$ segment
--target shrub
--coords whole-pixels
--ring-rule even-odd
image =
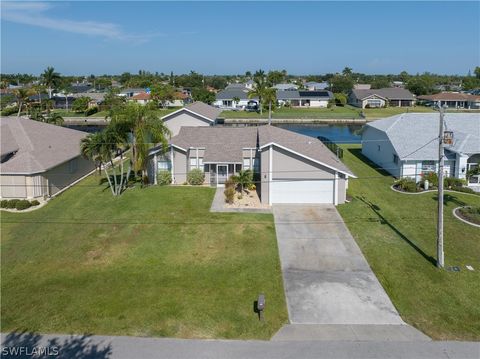
[[[232,204],[234,200],[234,197],[236,192],[234,188],[235,187],[230,186],[228,187],[226,187],[225,191],[224,189],[225,200],[227,203]]]
[[[8,204],[8,200],[1,200],[0,205],[1,208],[7,208]]]
[[[252,183],[250,183],[247,187],[247,188],[249,191],[253,191],[256,190],[256,185]]]
[[[31,205],[30,201],[26,200],[19,200],[16,204],[15,208],[18,210],[23,210],[27,209],[32,206]]]
[[[94,106],[89,108],[84,111],[84,114],[86,117],[96,113],[98,112],[98,107],[96,106]]]
[[[454,186],[450,188],[452,189],[452,190],[465,193],[475,194],[480,195],[480,193],[475,192],[474,190],[468,187],[458,186],[460,187]]]
[[[402,190],[406,192],[417,192],[418,190],[416,182],[413,179],[409,178],[403,178],[395,182],[395,186],[399,187]]]
[[[3,110],[2,108],[1,115],[4,116],[10,116],[10,115],[18,113],[18,106],[11,106],[7,107],[6,106]]]
[[[163,171],[159,171],[157,177],[157,181],[158,185],[168,185],[172,183],[172,176],[170,172],[171,171],[161,170]]]
[[[445,177],[444,183],[445,187],[450,188],[458,187],[462,187],[464,186],[466,182],[465,180],[453,177],[447,177],[446,179]]]
[[[438,187],[438,177],[436,173],[434,172],[427,172],[422,175],[422,179],[421,181],[422,187],[423,187],[426,180],[428,180],[430,188],[431,187]]]
[[[226,180],[225,184],[225,188],[227,188],[231,187],[235,189],[238,183],[235,176],[231,176]]]
[[[187,177],[187,182],[191,185],[199,185],[203,184],[205,179],[205,175],[203,171],[197,168],[195,168],[188,172]]]
[[[20,200],[16,199],[13,199],[8,201],[7,206],[6,208],[10,208],[11,209],[16,208],[17,202]]]
[[[37,206],[40,205],[40,202],[37,200],[33,200],[29,203],[33,206]]]

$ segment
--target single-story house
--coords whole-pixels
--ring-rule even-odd
[[[274,88],[279,91],[297,90],[298,90],[298,85],[291,83],[281,83],[273,86],[273,88]]]
[[[312,81],[304,83],[304,88],[309,91],[313,91],[324,90],[328,88],[329,87],[329,83],[327,82],[317,82]]]
[[[373,162],[390,173],[397,178],[408,177],[414,178],[418,183],[425,172],[438,172],[438,149],[439,113],[405,113],[368,123],[362,132],[362,153]],[[445,113],[445,129],[453,132],[454,140],[452,145],[445,145],[445,175],[465,179],[468,171],[473,168],[480,165],[480,115],[467,113]],[[478,186],[478,179],[472,178],[471,186]]]
[[[130,98],[138,94],[146,92],[144,88],[125,88],[127,89],[123,89],[118,95],[123,97]]]
[[[225,89],[220,91],[216,94],[216,99],[213,104],[216,107],[226,109],[242,109],[246,107],[250,101],[258,101],[258,98],[254,98],[250,99],[248,96],[249,91],[246,87],[242,86],[238,86],[230,87],[231,85]],[[238,101],[234,101],[235,98]]]
[[[162,119],[171,132],[173,137],[179,133],[181,127],[186,126],[197,126],[195,127],[211,126],[216,123],[222,110],[206,104],[202,102],[194,102],[180,109],[162,117]]]
[[[277,100],[280,105],[288,104],[293,107],[303,107],[322,108],[326,108],[329,102],[334,96],[330,91],[324,90],[318,91],[290,90],[285,91],[277,91]]]
[[[2,117],[0,121],[1,139],[0,180],[0,195],[1,199],[16,198],[20,199],[27,198],[43,198],[52,196],[95,169],[94,163],[83,158],[80,151],[80,140],[87,136],[87,133],[24,118]]]
[[[370,108],[385,107],[386,105],[398,107],[410,107],[414,105],[415,101],[415,97],[411,92],[406,89],[397,87],[390,87],[392,88],[372,89],[353,89],[349,96],[348,101],[351,105],[362,108]]]
[[[88,104],[88,108],[100,105],[104,100],[105,96],[105,93],[97,92],[85,92],[81,93],[76,93],[72,95],[75,99],[83,97],[87,97],[91,99]]]
[[[143,105],[145,105],[151,101],[151,97],[149,93],[143,92],[141,92],[130,97],[129,100],[137,103]]]
[[[450,92],[442,92],[437,94],[429,95],[418,96],[418,100],[424,102],[429,105],[434,106],[443,106],[445,105],[450,108],[478,109],[480,108],[480,96],[466,93]]]
[[[156,184],[158,171],[171,171],[174,185],[186,183],[188,172],[196,167],[205,172],[205,183],[217,187],[222,187],[227,179],[241,170],[252,169],[261,202],[269,205],[277,203],[321,203],[340,204],[345,202],[348,179],[355,176],[320,140],[270,125],[254,127],[182,127],[176,136],[172,137],[166,152],[160,147],[153,148],[150,152],[149,178]]]

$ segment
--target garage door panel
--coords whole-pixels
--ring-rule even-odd
[[[271,203],[326,203],[330,204],[334,203],[334,180],[328,180],[301,181],[297,180],[293,181],[291,180],[275,180],[270,184],[271,188]]]

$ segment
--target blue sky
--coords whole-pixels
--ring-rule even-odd
[[[2,2],[1,37],[1,73],[40,73],[49,65],[64,74],[113,74],[142,69],[150,71],[184,73],[193,70],[208,74],[230,74],[259,69],[284,69],[293,74],[315,74],[340,71],[347,66],[364,73],[398,73],[404,70],[413,73],[428,71],[437,73],[464,74],[480,64],[480,2],[293,2],[72,2]]]

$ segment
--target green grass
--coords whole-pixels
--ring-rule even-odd
[[[130,189],[115,199],[109,189],[98,185],[99,177],[91,176],[36,211],[22,214],[2,213],[1,267],[1,326],[3,332],[21,329],[46,333],[78,333],[195,338],[244,338],[268,339],[288,320],[272,214],[215,214],[208,212],[215,190],[207,187],[155,187]],[[260,322],[253,311],[253,303],[259,293],[265,293],[267,301],[266,322]]]
[[[437,269],[434,264],[436,255],[436,224],[437,202],[435,193],[428,193],[412,195],[396,193],[389,188],[393,182],[393,178],[374,169],[361,155],[360,148],[349,146],[344,153],[344,161],[359,178],[350,180],[348,193],[353,197],[351,203],[340,205],[338,209],[367,259],[370,265],[405,321],[418,328],[434,339],[465,340],[480,340],[480,229],[474,227],[457,220],[452,213],[453,209],[461,205],[480,205],[480,199],[472,195],[448,192],[445,196],[444,221],[445,261],[447,266],[460,266],[461,272],[453,272]],[[466,270],[466,265],[472,265],[476,271]]]
[[[324,119],[339,118],[356,119],[360,118],[361,109],[359,109],[348,105],[344,107],[336,107],[331,109],[325,108],[290,108],[284,107],[276,109],[272,114],[272,118],[276,118],[280,119],[284,118],[293,119]],[[261,115],[255,112],[237,111],[223,111],[220,116],[227,118],[268,118],[268,110]]]
[[[411,112],[435,112],[431,107],[419,106],[413,107],[397,107],[375,108],[367,108],[363,110],[365,114],[367,119],[374,119],[387,117],[397,115],[402,113]]]

